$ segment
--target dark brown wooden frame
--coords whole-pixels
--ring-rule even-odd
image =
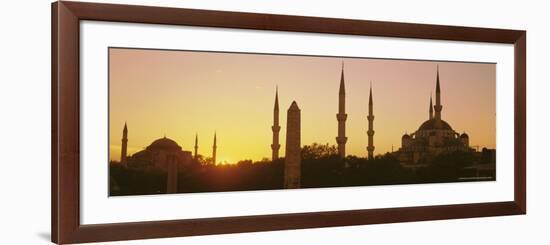
[[[526,208],[526,31],[402,23],[278,15],[155,7],[69,2],[52,3],[52,170],[51,174],[52,208],[51,225],[52,241],[58,243],[75,243],[184,236],[277,230],[403,222],[430,220],[525,214]],[[80,135],[79,54],[79,24],[81,20],[87,20],[214,27],[354,35],[500,43],[514,44],[515,60],[515,87],[514,110],[515,116],[514,201],[486,203],[358,210],[233,217],[90,225],[80,225],[79,187],[80,181]]]

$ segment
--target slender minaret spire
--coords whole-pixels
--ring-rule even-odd
[[[336,137],[336,141],[338,145],[338,152],[340,157],[344,158],[346,154],[345,151],[345,145],[347,141],[346,132],[346,127],[345,122],[347,118],[347,115],[345,111],[345,92],[344,69],[344,64],[342,60],[341,80],[340,82],[339,95],[339,99],[338,114],[336,115],[338,123],[338,136]]]
[[[196,133],[195,141],[194,150],[194,158],[197,159],[198,155],[198,133]]]
[[[276,92],[274,105],[273,124],[272,129],[273,135],[271,147],[272,151],[272,161],[278,160],[279,156],[279,151],[280,147],[279,140],[279,133],[280,129],[279,122],[279,111],[278,92],[278,88],[276,88]]]
[[[373,110],[372,87],[372,82],[371,84],[369,96],[369,113],[367,118],[368,120],[368,129],[367,133],[368,137],[368,144],[367,148],[368,154],[368,158],[369,160],[373,159],[374,155],[374,150],[375,148],[373,142],[373,137],[375,132],[373,129],[373,123],[374,119]]]
[[[215,166],[216,162],[216,158],[217,142],[217,138],[216,133],[215,131],[214,138],[213,149],[212,158],[212,162]]]
[[[429,113],[429,119],[432,120],[434,116],[433,113],[433,108],[432,97],[430,94],[430,98]]]
[[[126,166],[127,162],[127,140],[128,142],[127,135],[128,133],[126,121],[123,130],[122,144],[121,148],[121,152],[120,163],[124,166]]]
[[[441,115],[442,107],[441,102],[440,87],[439,68],[439,66],[437,66],[436,88],[436,103],[434,107],[435,113],[435,119],[438,121],[442,120],[441,119]]]

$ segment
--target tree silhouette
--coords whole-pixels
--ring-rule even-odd
[[[338,187],[429,183],[466,181],[459,178],[471,174],[464,170],[478,163],[494,163],[494,150],[485,150],[478,154],[471,152],[453,152],[446,154],[442,154],[433,159],[426,159],[423,167],[411,168],[403,167],[395,156],[390,153],[375,156],[371,161],[366,158],[354,156],[340,157],[334,145],[313,143],[302,147],[301,180],[302,188]],[[189,164],[178,168],[178,193],[260,190],[282,189],[284,176],[284,157],[273,162],[265,158],[260,161],[242,160],[234,164],[215,165],[211,164],[211,159],[199,156]],[[165,193],[167,176],[163,170],[156,168],[145,162],[126,167],[116,162],[110,162],[109,167],[109,177],[110,195],[140,195]]]
[[[306,145],[302,147],[301,155],[303,160],[317,159],[329,157],[336,155],[338,155],[338,153],[337,149],[335,145],[324,144],[324,145],[316,143],[311,144],[313,145]]]

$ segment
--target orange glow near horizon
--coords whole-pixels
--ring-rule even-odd
[[[374,136],[375,154],[382,154],[400,148],[402,134],[415,132],[423,121],[428,119],[430,93],[435,97],[436,66],[439,65],[441,88],[442,116],[458,133],[467,132],[470,137],[470,146],[496,148],[496,64],[323,57],[151,50],[111,48],[109,55],[109,125],[110,159],[118,161],[120,157],[121,140],[124,123],[128,123],[128,155],[138,152],[165,135],[174,140],[186,151],[193,151],[196,133],[199,137],[199,154],[209,158],[212,154],[213,136],[217,131],[217,161],[232,163],[245,159],[258,160],[271,157],[271,148],[274,98],[277,85],[279,92],[280,124],[280,156],[284,156],[286,127],[286,112],[294,99],[301,110],[301,124],[302,146],[314,143],[336,145],[338,98],[341,67],[341,61],[345,62],[345,71],[347,126],[347,154],[366,158],[368,98],[369,86],[372,81],[374,112]]]

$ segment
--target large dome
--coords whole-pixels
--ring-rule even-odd
[[[166,150],[168,151],[181,150],[181,147],[174,141],[168,138],[164,137],[156,140],[150,145],[145,149],[150,150]]]
[[[419,130],[452,130],[451,126],[446,122],[442,120],[441,120],[439,124],[436,120],[437,119],[432,119],[425,121],[419,128]]]

